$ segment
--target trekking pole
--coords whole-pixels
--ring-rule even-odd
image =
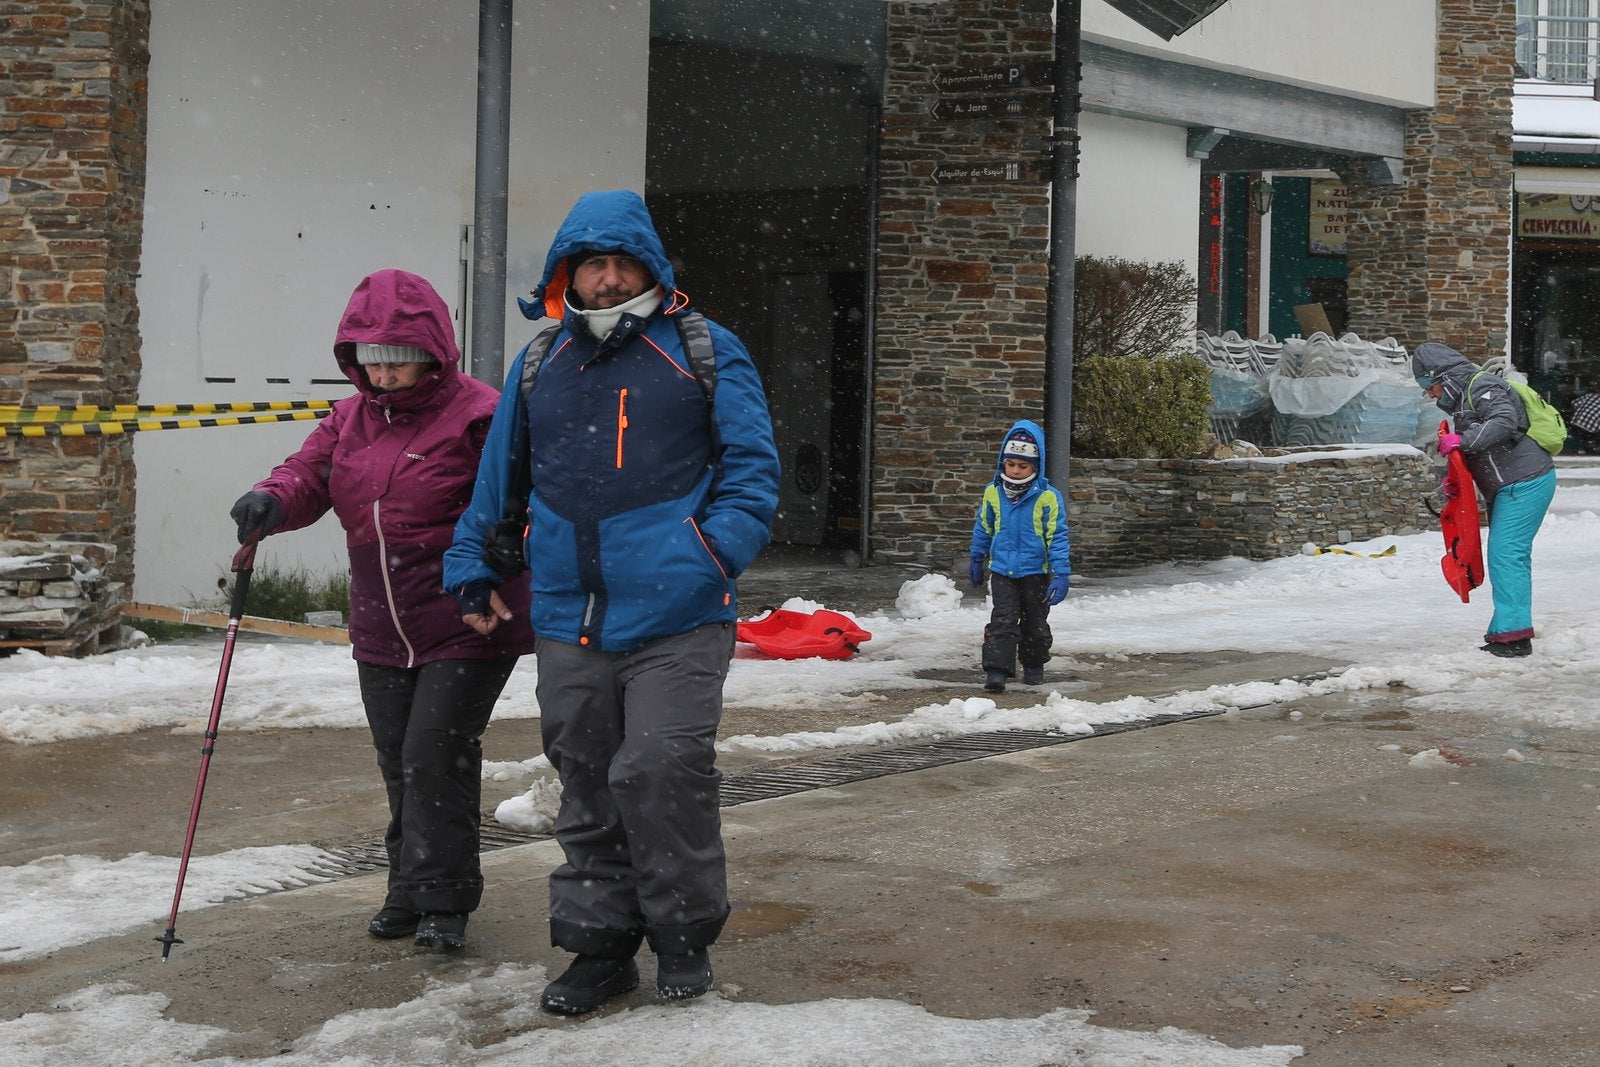
[[[259,533],[242,545],[232,560],[231,569],[235,577],[229,617],[225,633],[223,652],[204,740],[198,777],[192,801],[171,910],[164,935],[155,939],[163,944],[162,961],[166,962],[172,946],[184,942],[175,936],[176,919],[197,825],[210,759],[215,747],[221,710],[236,637],[242,617],[255,553],[259,538]]]

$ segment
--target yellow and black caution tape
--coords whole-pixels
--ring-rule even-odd
[[[205,415],[262,412],[311,411],[325,411],[332,408],[333,400],[291,400],[287,401],[211,403],[157,405],[120,405],[108,406],[86,405],[44,405],[38,406],[0,405],[0,424],[42,424],[76,422],[127,422],[156,416],[179,415]]]
[[[1374,553],[1361,553],[1335,546],[1325,548],[1308,545],[1302,552],[1307,555],[1336,554],[1367,558],[1381,558],[1395,556],[1397,552],[1397,545],[1392,545],[1382,551]]]
[[[105,419],[95,421],[61,422],[17,425],[0,423],[0,436],[31,438],[54,436],[72,437],[116,435],[144,431],[231,426],[290,421],[318,420],[329,414],[332,408],[320,408],[213,417]]]

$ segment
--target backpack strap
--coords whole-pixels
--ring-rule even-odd
[[[676,318],[678,331],[693,372],[708,401],[714,400],[717,377],[716,359],[707,321],[703,315],[696,311],[690,311]]]
[[[547,327],[526,344],[518,355],[523,361],[518,387],[524,411],[523,431],[512,443],[515,458],[504,504],[503,518],[507,522],[522,526],[531,491],[531,459],[526,417],[535,382],[563,326],[559,322]]]

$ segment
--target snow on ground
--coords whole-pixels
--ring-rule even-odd
[[[77,1065],[106,1063],[106,1049],[116,1049],[118,1067],[162,1067],[177,1063],[201,1063],[217,1067],[271,1062],[282,1067],[381,1064],[495,1065],[502,1067],[594,1064],[825,1067],[1030,1067],[1126,1067],[1162,1064],[1190,1067],[1280,1067],[1302,1053],[1298,1045],[1237,1049],[1169,1027],[1148,1034],[1086,1025],[1089,1011],[1059,1009],[1033,1019],[952,1019],[893,1001],[839,999],[783,1006],[730,1002],[714,992],[696,1003],[642,1007],[583,1022],[530,1029],[546,974],[540,965],[503,964],[460,983],[433,982],[420,997],[392,1008],[352,1011],[299,1038],[291,1051],[263,1061],[205,1057],[208,1044],[231,1036],[223,1029],[166,1020],[167,997],[119,984],[89,987],[59,1000],[56,1012],[31,1014],[0,1024],[0,1058],[12,1063]],[[516,1035],[495,1044],[484,1040],[507,1033]]]
[[[1076,730],[1163,713],[1287,702],[1322,693],[1406,685],[1409,704],[1523,723],[1600,730],[1600,621],[1591,610],[1600,567],[1600,469],[1563,465],[1559,494],[1535,545],[1536,653],[1525,660],[1501,660],[1476,650],[1492,609],[1486,588],[1463,605],[1439,575],[1439,535],[1430,533],[1345,545],[1350,553],[1305,554],[1259,563],[1239,559],[1153,567],[1126,578],[1077,580],[1068,600],[1053,610],[1055,689],[1033,707],[1005,710],[981,696],[920,707],[901,720],[775,737],[731,736],[720,747],[786,753],[1007,728]],[[676,1062],[872,1063],[873,1042],[893,1039],[883,1063],[1281,1064],[1300,1054],[1293,1046],[1232,1050],[1181,1031],[1135,1034],[1084,1025],[1084,1012],[1056,1011],[1034,1020],[951,1020],[897,1002],[841,1001],[779,1007],[711,1000],[689,1006],[643,1008],[576,1025],[539,1030],[478,1050],[467,1037],[490,1014],[520,1031],[543,969],[507,964],[465,982],[439,985],[408,1005],[338,1016],[275,1063],[323,1063],[349,1054],[355,1061],[496,1063],[637,1062],[642,1045],[673,1048]],[[198,733],[209,713],[219,660],[217,649],[169,645],[67,661],[23,652],[0,661],[0,740],[27,745],[155,728]],[[752,707],[829,707],[853,693],[937,686],[919,673],[969,665],[978,683],[977,653],[987,608],[961,605],[950,578],[928,575],[906,586],[893,613],[855,616],[874,637],[849,661],[735,659],[726,688],[728,703]],[[118,898],[161,901],[178,861],[141,854],[112,860],[64,855],[0,870],[0,961],[23,959],[115,931],[93,905],[111,883],[130,889]],[[129,988],[94,987],[64,999],[56,1012],[0,1022],[0,1059],[33,1063],[44,1046],[65,1063],[96,1063],[95,1050],[117,1048],[127,1064],[189,1062],[223,1032],[163,1020],[164,998]],[[224,713],[225,728],[364,727],[353,665],[343,647],[241,641],[234,652]],[[1317,680],[1273,680],[1101,704],[1075,699],[1065,673],[1094,669],[1087,657],[1219,650],[1303,652],[1348,662],[1349,668]],[[314,849],[286,845],[195,860],[184,896],[195,906],[268,887],[315,881],[321,857]],[[502,718],[536,716],[533,662],[518,667],[495,713]],[[505,820],[536,825],[555,802],[552,782],[536,780],[520,807],[509,801]],[[535,758],[485,767],[495,776],[548,773],[548,763]],[[1423,753],[1408,760],[1419,774],[1448,762]],[[116,916],[140,925],[167,915]],[[825,606],[791,600],[800,611]]]

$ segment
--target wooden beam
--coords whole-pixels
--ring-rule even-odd
[[[230,618],[223,612],[134,602],[123,605],[122,612],[123,616],[226,629]],[[276,635],[348,645],[350,641],[347,629],[247,616],[240,619],[239,629]]]

